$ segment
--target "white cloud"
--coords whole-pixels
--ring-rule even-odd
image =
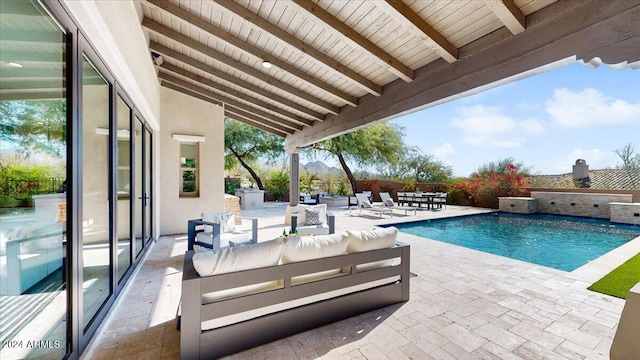
[[[440,159],[446,159],[454,154],[455,154],[455,150],[452,144],[450,143],[445,143],[431,150],[431,154],[433,154],[435,158]]]
[[[562,126],[575,128],[580,127],[606,126],[625,125],[636,124],[640,125],[640,103],[636,104],[632,104],[606,96],[598,90],[591,88],[587,88],[578,92],[573,92],[565,88],[555,89],[553,97],[545,102],[546,110],[551,116],[556,123]]]
[[[528,119],[520,121],[504,114],[502,107],[490,106],[476,105],[458,109],[459,116],[451,119],[451,125],[463,131],[462,139],[467,143],[475,146],[505,148],[513,148],[521,146],[527,140],[521,137],[524,134],[539,134],[544,132],[544,126],[536,119]]]
[[[585,159],[591,170],[615,166],[617,155],[611,151],[607,151],[595,148],[592,149],[575,149],[568,153],[562,155],[551,160],[549,165],[550,173],[572,173],[572,167],[577,159]]]

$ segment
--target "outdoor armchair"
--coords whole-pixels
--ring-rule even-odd
[[[239,216],[242,219],[251,221],[251,228],[250,232],[238,229],[236,229],[235,220],[235,215],[229,212],[214,213],[201,213],[201,219],[188,220],[188,250],[193,250],[193,246],[197,245],[211,249],[215,251],[222,247],[233,246],[242,243],[257,243],[258,219],[254,218]]]
[[[327,211],[327,204],[311,205],[298,204],[297,213],[293,213],[291,217],[291,231],[296,233],[296,229],[300,233],[304,234],[321,235],[326,235],[335,233],[335,216]]]

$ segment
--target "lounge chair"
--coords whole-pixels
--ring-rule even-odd
[[[415,216],[417,213],[417,208],[412,206],[404,206],[396,205],[393,200],[392,196],[387,192],[380,192],[379,194],[382,201],[384,207],[394,210],[404,210],[406,216],[409,211],[413,211]]]
[[[384,207],[374,207],[371,203],[367,195],[363,193],[357,193],[355,194],[358,204],[355,206],[359,209],[359,214],[361,214],[362,210],[367,210],[376,213],[382,218],[382,214],[389,214],[392,218],[393,214],[392,210]],[[351,214],[352,207],[353,206],[349,206],[349,211]]]

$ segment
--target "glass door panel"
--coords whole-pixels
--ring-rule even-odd
[[[131,129],[131,110],[127,104],[118,96],[117,109],[117,194],[118,199],[117,210],[117,273],[119,282],[131,265],[131,170],[130,166],[131,162],[131,141],[130,137]]]
[[[151,209],[152,189],[151,185],[152,169],[152,139],[151,132],[145,128],[144,135],[145,133],[144,144],[145,149],[144,156],[144,176],[145,180],[144,195],[144,228],[145,244],[153,237],[152,232],[152,218]]]
[[[67,352],[68,294],[66,279],[67,248],[72,242],[67,236],[67,197],[66,178],[68,165],[67,150],[68,109],[65,70],[71,65],[66,62],[67,35],[36,1],[0,1],[0,16],[0,120],[2,131],[0,145],[2,161],[0,168],[0,319],[0,359],[22,359],[26,358],[57,359],[63,358]],[[26,346],[27,342],[51,344],[46,347]],[[7,346],[12,344],[26,344],[22,346]]]
[[[143,166],[142,162],[143,156],[143,126],[139,118],[136,116],[134,136],[135,154],[135,165],[134,169],[135,179],[135,195],[136,199],[135,214],[135,240],[136,258],[140,255],[143,249],[143,224],[144,202],[145,202],[143,188]]]
[[[82,232],[83,286],[82,290],[83,322],[83,328],[85,332],[94,317],[112,293],[111,285],[111,256],[109,174],[109,150],[110,86],[85,56],[83,57],[82,86],[82,178]]]

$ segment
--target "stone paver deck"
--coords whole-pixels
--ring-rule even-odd
[[[305,332],[233,355],[228,359],[539,359],[607,359],[613,336],[624,304],[623,300],[587,290],[592,277],[599,276],[639,251],[640,237],[612,258],[617,264],[599,264],[595,270],[585,270],[569,273],[520,261],[400,233],[398,240],[412,245],[411,271],[418,276],[411,278],[411,299],[407,303],[391,306]],[[153,246],[83,357],[87,359],[178,359],[180,350],[175,318],[181,293],[180,285],[183,256],[186,246],[186,236],[163,236]],[[438,211],[420,211],[415,215],[379,219],[377,214],[350,214],[346,209],[334,209],[337,233],[349,229],[370,229],[378,224],[474,213],[483,210],[464,207],[448,206]],[[243,211],[243,215],[259,217],[260,241],[271,239],[281,234],[284,227],[284,206],[268,205],[260,211]]]

